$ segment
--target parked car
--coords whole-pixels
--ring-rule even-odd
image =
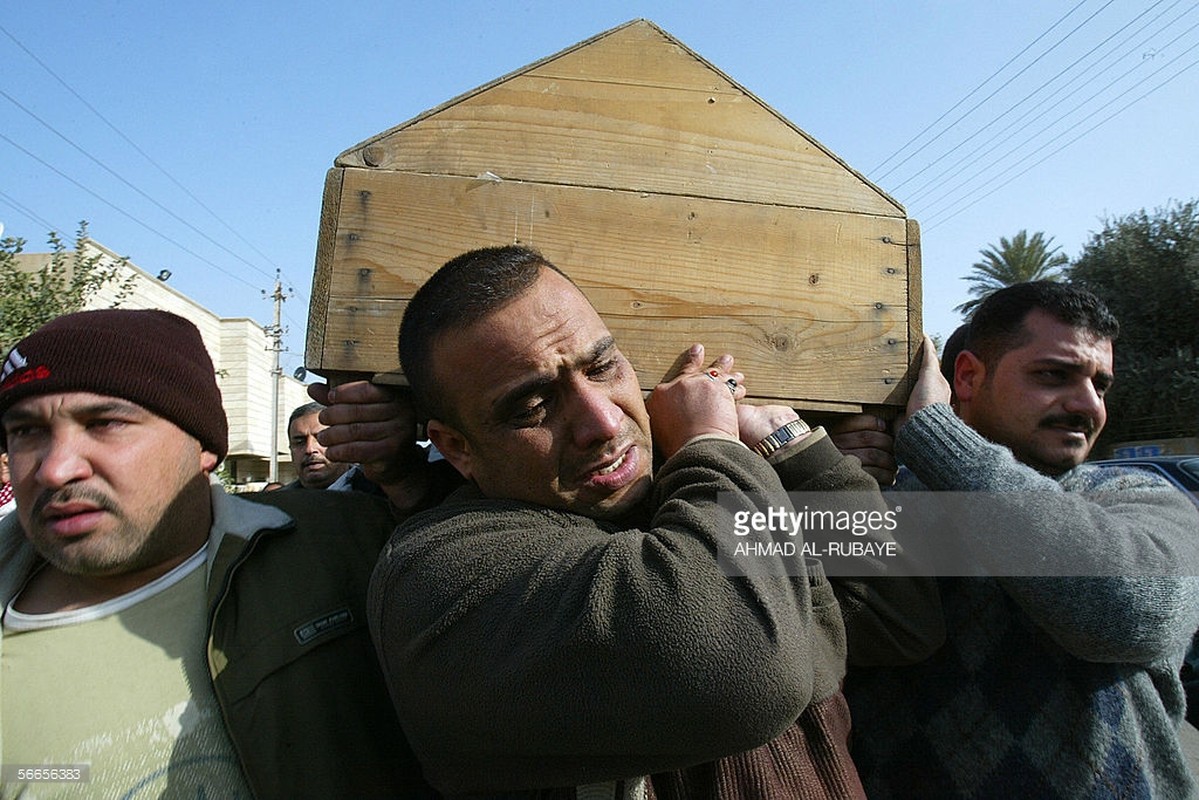
[[[1097,465],[1128,466],[1149,470],[1164,477],[1189,495],[1194,502],[1199,506],[1199,454],[1183,455],[1132,456],[1098,460],[1090,463]]]

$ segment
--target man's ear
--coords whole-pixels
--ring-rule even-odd
[[[970,402],[981,386],[986,377],[986,366],[972,351],[962,350],[956,358],[954,368],[954,394],[958,402]]]
[[[426,426],[426,432],[430,440],[445,459],[451,463],[464,478],[472,480],[471,453],[469,443],[464,435],[451,426],[435,419],[429,419]]]
[[[201,450],[200,462],[202,471],[205,475],[211,474],[216,468],[219,462],[219,458],[216,454],[206,450]]]

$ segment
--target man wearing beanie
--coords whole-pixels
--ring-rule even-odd
[[[393,713],[365,625],[365,591],[377,554],[394,526],[393,510],[381,499],[357,493],[269,493],[249,499],[227,495],[211,475],[227,453],[227,425],[211,361],[194,324],[162,311],[101,310],[61,316],[15,345],[0,371],[0,448],[8,451],[18,510],[0,522],[0,594],[4,619],[0,639],[0,795],[50,789],[58,796],[432,797]],[[418,505],[421,497],[391,495],[398,506]]]

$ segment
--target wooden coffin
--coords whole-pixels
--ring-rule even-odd
[[[483,246],[516,243],[535,247],[576,281],[597,307],[648,390],[689,343],[702,340],[710,354],[732,352],[754,397],[810,410],[889,412],[905,401],[909,368],[921,336],[919,228],[898,204],[808,135],[650,21],[635,20],[512,73],[367,140],[339,155],[326,180],[308,330],[306,367],[335,381],[364,376],[400,384],[396,334],[406,301],[437,267],[460,252]]]

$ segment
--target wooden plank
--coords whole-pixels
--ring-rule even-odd
[[[908,348],[909,370],[897,390],[896,395],[888,400],[895,405],[902,406],[906,404],[907,397],[918,376],[919,360],[924,332],[922,310],[922,257],[920,227],[916,220],[909,219],[907,223],[908,289],[909,306],[908,311]]]
[[[648,24],[626,26],[468,95],[342,154],[337,164],[466,177],[493,174],[505,179],[715,198],[902,217],[902,208],[806,134],[661,30]]]
[[[589,188],[346,169],[336,227],[319,248],[330,255],[321,282],[328,294],[312,298],[327,308],[327,324],[318,354],[310,341],[309,360],[313,369],[388,373],[396,368],[395,333],[405,300],[443,261],[473,247],[516,242],[535,246],[577,281],[600,311],[638,370],[644,388],[652,387],[679,351],[699,339],[713,352],[732,351],[749,377],[753,395],[839,405],[888,402],[908,366],[908,262],[905,219]]]
[[[847,299],[863,297],[862,290],[889,292],[880,298],[869,294],[870,303],[907,304],[906,220],[642,193],[617,192],[578,187],[346,169],[338,222],[330,292],[339,296],[409,297],[430,272],[450,257],[473,247],[516,242],[565,253],[569,262],[594,274],[594,282],[625,288],[657,283],[684,294],[700,293],[716,306],[745,301],[744,287],[758,287],[750,299],[755,307],[785,312],[786,303],[771,303],[771,296],[830,292],[857,282]]]
[[[738,367],[747,374],[747,385],[753,397],[861,404],[887,404],[894,388],[904,374],[907,343],[900,336],[902,324],[874,326],[873,340],[867,340],[859,328],[849,323],[818,323],[798,317],[762,319],[729,317],[685,319],[646,316],[623,317],[610,311],[592,290],[584,290],[598,308],[621,347],[637,369],[640,384],[647,390],[655,385],[679,353],[696,341],[703,341],[712,356],[728,351],[736,355]],[[406,300],[357,301],[331,304],[326,365],[315,369],[368,374],[398,373],[397,334]],[[784,351],[772,345],[771,336],[786,342]],[[894,366],[879,368],[879,362]]]
[[[330,283],[334,269],[332,247],[326,245],[336,241],[336,231],[340,213],[339,209],[342,192],[343,170],[335,168],[328,171],[323,191],[322,210],[318,233],[318,242],[312,290],[310,297],[305,358],[305,363],[320,363],[325,349],[324,336],[328,326],[328,303],[317,298],[327,298],[330,294]]]

